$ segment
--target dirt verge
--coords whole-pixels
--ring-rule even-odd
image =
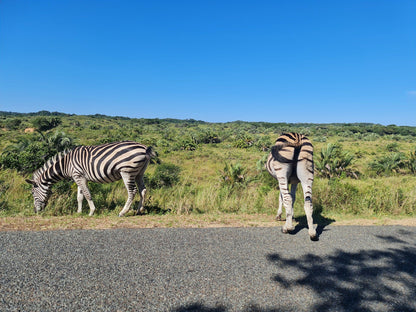
[[[58,217],[36,216],[30,216],[0,217],[0,231],[32,231],[55,230],[84,229],[104,229],[127,228],[198,228],[221,227],[266,227],[279,226],[283,225],[283,221],[274,221],[273,216],[261,214],[254,215],[230,214],[224,214],[220,215],[157,215],[129,216],[121,218],[114,216],[96,216],[92,217],[84,216],[62,216]],[[393,225],[416,226],[416,218],[398,218],[381,217],[364,219],[356,218],[352,219],[334,220],[329,223],[332,225]]]

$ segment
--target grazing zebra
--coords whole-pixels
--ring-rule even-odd
[[[302,135],[297,133],[284,133],[276,141],[275,145],[271,148],[271,152],[266,163],[266,168],[271,175],[278,180],[280,191],[278,212],[276,218],[280,221],[282,212],[282,203],[286,211],[286,222],[282,229],[283,234],[295,230],[292,224],[293,210],[293,205],[295,201],[296,190],[299,182],[301,183],[304,195],[304,209],[306,214],[310,237],[313,241],[317,239],[316,231],[313,226],[313,220],[312,215],[313,211],[312,200],[312,187],[314,175],[313,152],[313,147],[309,139]],[[292,184],[290,192],[289,191],[289,184]]]
[[[46,206],[52,184],[58,181],[66,179],[73,179],[78,187],[77,197],[78,203],[78,213],[82,212],[82,203],[84,195],[89,205],[90,211],[89,215],[92,216],[95,210],[90,191],[87,185],[87,181],[102,183],[108,183],[123,179],[128,192],[128,197],[124,207],[118,216],[122,216],[128,212],[133,201],[135,194],[139,191],[141,199],[139,204],[138,211],[142,212],[144,209],[143,204],[145,196],[146,190],[143,179],[144,173],[148,165],[151,158],[156,156],[151,147],[147,147],[141,144],[130,141],[124,141],[93,146],[79,146],[69,151],[57,154],[53,158],[46,162],[43,167],[34,172],[33,176],[33,180],[25,180],[32,185],[32,192],[34,199],[35,212],[41,211]]]

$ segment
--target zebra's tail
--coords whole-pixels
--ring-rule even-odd
[[[149,159],[157,157],[157,153],[154,151],[152,146],[150,146],[146,148],[146,155]]]

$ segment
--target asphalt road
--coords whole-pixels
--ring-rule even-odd
[[[416,311],[416,228],[399,226],[370,227],[350,226],[328,226],[321,230],[319,242],[311,242],[305,228],[294,235],[281,234],[280,227],[270,228],[155,229],[83,230],[37,232],[0,232],[0,311],[203,311],[207,312],[222,311]]]

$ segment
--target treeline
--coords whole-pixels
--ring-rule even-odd
[[[416,127],[408,126],[386,125],[367,123],[337,123],[321,124],[307,123],[257,122],[235,121],[223,123],[211,123],[199,120],[189,119],[177,119],[167,118],[163,119],[155,118],[133,118],[117,116],[108,116],[100,114],[83,116],[99,121],[123,121],[143,125],[172,125],[182,127],[204,125],[210,125],[216,128],[233,128],[251,132],[258,132],[258,130],[275,131],[299,131],[306,135],[325,136],[338,135],[346,137],[353,135],[362,135],[375,134],[379,136],[392,135],[411,136],[416,138]],[[14,130],[18,129],[22,130],[30,124],[29,120],[33,117],[40,117],[38,116],[49,117],[53,116],[60,117],[78,117],[74,114],[68,114],[57,112],[42,111],[30,113],[21,113],[0,111],[0,127]]]
[[[22,117],[41,116],[72,116],[75,114],[69,114],[58,112],[52,112],[44,110],[41,111],[26,113],[12,112],[0,111],[0,117]]]

